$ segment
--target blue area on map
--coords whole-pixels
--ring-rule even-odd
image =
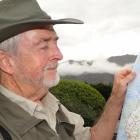
[[[135,63],[133,65],[133,69],[136,73],[136,77],[133,81],[128,84],[128,86],[125,100],[122,112],[119,126],[117,134],[117,140],[128,140],[127,135],[125,131],[125,127],[127,122],[126,122],[130,116],[133,111],[136,110],[136,106],[139,99],[140,101],[140,54],[139,54],[136,59]]]

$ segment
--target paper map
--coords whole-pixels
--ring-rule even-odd
[[[136,78],[130,83],[129,84],[127,90],[126,96],[123,108],[122,113],[118,130],[117,135],[117,140],[140,140],[140,53],[137,57],[135,62],[133,66],[133,69],[136,73]]]

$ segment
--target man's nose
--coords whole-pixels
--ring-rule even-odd
[[[63,59],[63,55],[58,46],[55,46],[54,53],[54,55],[55,59],[62,60]]]

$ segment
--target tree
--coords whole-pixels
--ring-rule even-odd
[[[93,125],[93,124],[97,119],[101,113],[103,109],[105,102],[105,101],[102,95],[95,89],[89,85],[85,83],[80,81],[70,80],[61,80],[61,82],[57,86],[52,88],[51,91],[61,102],[63,104],[71,111],[79,114],[84,118],[85,122],[85,126],[89,126]]]
[[[108,84],[107,86],[107,84],[99,83],[100,84],[92,85],[91,86],[99,91],[105,99],[107,101],[110,96],[112,89],[112,84]]]

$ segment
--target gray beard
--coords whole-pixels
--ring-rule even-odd
[[[58,73],[56,73],[56,77],[55,80],[50,81],[46,80],[43,81],[43,85],[47,87],[48,88],[54,87],[55,86],[59,83],[60,79],[60,77]]]

